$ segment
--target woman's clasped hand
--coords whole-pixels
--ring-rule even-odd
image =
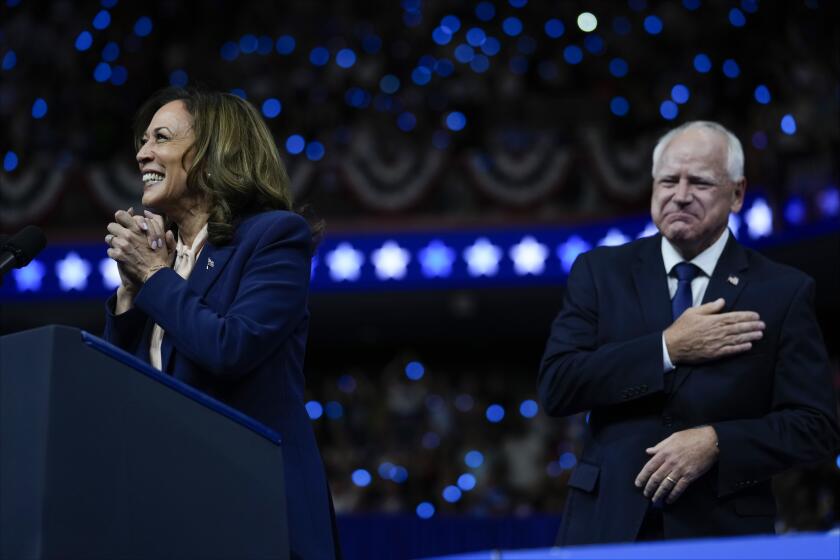
[[[159,215],[146,211],[142,215],[135,215],[132,207],[127,210],[118,210],[114,216],[115,221],[108,224],[105,240],[109,247],[107,251],[108,256],[117,262],[123,289],[136,292],[154,272],[166,267],[171,267],[174,259],[176,243],[172,230],[166,230],[163,218]]]

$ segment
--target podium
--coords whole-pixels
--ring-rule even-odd
[[[131,355],[90,334],[70,327],[51,326],[0,337],[0,558],[14,560],[91,559],[287,559],[289,555],[281,442],[280,435],[233,409],[156,370]]]

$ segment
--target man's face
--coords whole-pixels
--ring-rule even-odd
[[[694,128],[678,134],[665,147],[655,170],[651,203],[651,215],[659,231],[689,260],[714,243],[727,226],[730,212],[738,212],[743,204],[745,180],[733,181],[729,178],[726,168],[726,138],[714,130]]]

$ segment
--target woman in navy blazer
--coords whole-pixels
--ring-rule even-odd
[[[190,385],[264,423],[282,434],[291,559],[332,559],[338,556],[326,476],[304,403],[303,361],[309,320],[307,300],[313,234],[304,219],[292,212],[289,180],[269,130],[255,108],[235,95],[171,88],[154,95],[139,111],[136,130],[137,158],[144,184],[143,215],[118,210],[106,236],[109,256],[117,261],[123,283],[107,304],[105,338]]]

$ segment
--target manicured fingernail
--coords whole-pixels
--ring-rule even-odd
[[[148,226],[146,222],[145,221],[140,223],[140,226],[143,231],[148,231]]]
[[[153,250],[157,250],[157,242],[158,241],[154,240],[151,242],[151,246]]]
[[[159,248],[163,248],[163,242],[160,237],[157,239],[157,244]]]

